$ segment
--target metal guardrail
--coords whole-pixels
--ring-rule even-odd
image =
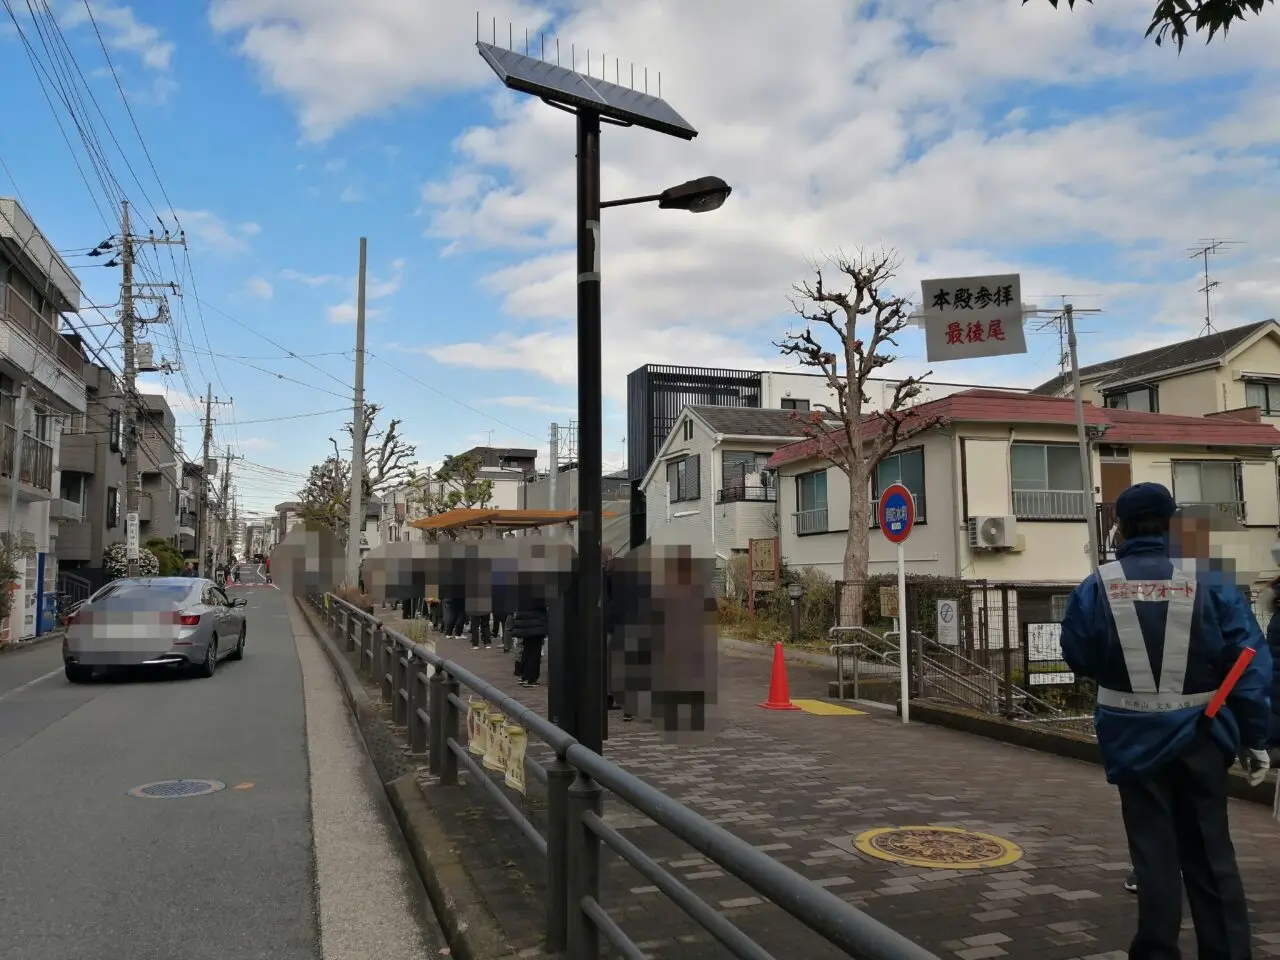
[[[547,864],[546,947],[549,953],[564,951],[568,960],[598,960],[602,938],[627,960],[645,955],[601,904],[601,845],[615,852],[736,957],[746,960],[775,960],[771,954],[601,817],[603,787],[846,953],[861,960],[938,960],[933,954],[591,750],[523,704],[461,666],[382,624],[377,618],[330,594],[311,599],[347,653],[358,653],[361,672],[379,681],[383,700],[392,703],[392,723],[407,729],[411,752],[428,756],[428,772],[444,786],[458,785],[460,765],[469,772],[483,793],[513,822]],[[470,754],[460,736],[461,718],[469,708],[459,695],[463,685],[554,750],[555,758],[544,766],[526,757],[526,769],[547,788],[547,833],[544,837]]]

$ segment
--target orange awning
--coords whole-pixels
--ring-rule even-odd
[[[416,529],[444,531],[487,526],[499,526],[513,529],[538,527],[576,521],[578,515],[576,511],[459,508],[434,516],[413,521],[408,525]]]

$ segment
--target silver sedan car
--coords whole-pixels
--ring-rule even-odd
[[[213,677],[220,659],[242,660],[246,638],[245,599],[229,599],[223,589],[209,580],[179,577],[116,579],[102,588],[72,614],[62,647],[66,678],[73,683],[85,683],[99,670],[145,666],[173,666],[193,668],[198,677]]]

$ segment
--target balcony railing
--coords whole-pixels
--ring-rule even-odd
[[[21,483],[46,491],[51,491],[52,487],[53,446],[30,436],[24,436],[22,440],[18,476]],[[15,428],[9,424],[4,424],[0,436],[0,474],[7,478],[13,476],[13,451],[15,436]]]
[[[54,355],[60,364],[78,377],[83,378],[84,360],[80,353],[65,340],[60,335],[52,324],[34,310],[11,288],[8,298],[7,319],[20,328],[39,345]]]
[[[1113,559],[1116,547],[1121,543],[1117,526],[1118,522],[1114,502],[1104,502],[1097,505],[1097,518],[1100,560]],[[1179,502],[1179,508],[1205,513],[1212,517],[1216,513],[1232,521],[1244,523],[1247,515],[1247,505],[1245,501],[1193,502]]]
[[[721,503],[744,502],[776,502],[777,496],[777,487],[752,486],[732,484],[717,491],[716,502]]]
[[[798,511],[793,514],[795,525],[795,531],[797,536],[825,533],[829,531],[828,518],[828,508],[824,506],[816,509]]]
[[[1019,519],[1028,520],[1078,520],[1082,521],[1086,520],[1087,493],[1083,491],[1055,490],[1016,490],[1012,490],[1012,503],[1014,515]]]
[[[913,498],[915,509],[915,523],[924,523],[926,520],[926,499],[923,494],[918,496],[913,494]],[[879,503],[878,499],[873,499],[870,503],[869,523],[872,528],[879,528]]]

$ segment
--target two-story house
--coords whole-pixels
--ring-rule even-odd
[[[139,502],[140,537],[144,543],[149,539],[158,538],[177,545],[179,515],[181,508],[179,493],[185,458],[177,438],[175,417],[166,399],[161,394],[140,394],[136,416],[141,487]]]
[[[1167,485],[1181,505],[1217,511],[1232,529],[1215,533],[1216,545],[1259,585],[1273,577],[1280,513],[1275,454],[1280,448],[1280,432],[1273,425],[1215,416],[1195,417],[1086,406],[1092,476],[1082,477],[1072,400],[974,389],[920,406],[919,413],[936,424],[902,442],[879,464],[867,488],[855,493],[873,503],[888,483],[903,483],[916,501],[916,526],[905,548],[908,572],[980,581],[1074,585],[1090,572],[1087,521],[1091,488],[1096,491],[1111,467],[1123,465],[1127,482],[1155,481]],[[804,440],[779,448],[768,463],[777,470],[782,554],[787,564],[815,567],[839,580],[848,532],[849,485],[843,472],[819,456],[815,441]],[[893,571],[897,550],[874,530],[878,520],[871,510],[870,574]],[[1103,560],[1110,558],[1109,526],[1101,526]],[[884,428],[877,417],[862,425],[869,437]]]
[[[1257,407],[1265,422],[1280,424],[1280,322],[1265,320],[1083,367],[1079,370],[1084,400],[1098,406],[1139,411],[1200,416]],[[1065,397],[1072,396],[1071,377],[1062,374],[1036,387],[1032,392],[1039,395]]]
[[[686,407],[719,407],[806,412],[825,406],[834,409],[837,401],[824,375],[802,370],[751,370],[651,365],[641,366],[627,376],[627,472],[632,483],[631,508],[631,547],[643,544],[649,529],[643,483],[661,449],[667,441]],[[898,380],[874,377],[866,383],[867,412],[880,410],[892,402]],[[974,385],[926,381],[916,402],[932,400],[974,387]]]
[[[700,555],[715,557],[718,568],[748,549],[750,539],[778,535],[777,488],[773,472],[766,467],[775,450],[805,436],[806,425],[794,410],[714,406],[686,406],[641,482],[640,489],[647,502],[647,539],[656,544],[688,544]]]
[[[37,635],[49,623],[58,567],[55,546],[62,525],[79,518],[75,506],[62,500],[57,442],[61,420],[86,412],[84,357],[77,343],[60,335],[61,315],[79,312],[81,295],[80,283],[16,199],[0,197],[0,426],[0,493],[7,504],[15,491],[14,509],[0,511],[5,535],[26,546],[27,556],[19,568],[20,580],[6,587],[13,592],[12,614],[0,627],[0,643]]]
[[[202,466],[197,463],[183,461],[181,484],[178,495],[177,534],[177,546],[185,558],[194,559],[198,556],[199,516],[202,492],[206,483]]]

